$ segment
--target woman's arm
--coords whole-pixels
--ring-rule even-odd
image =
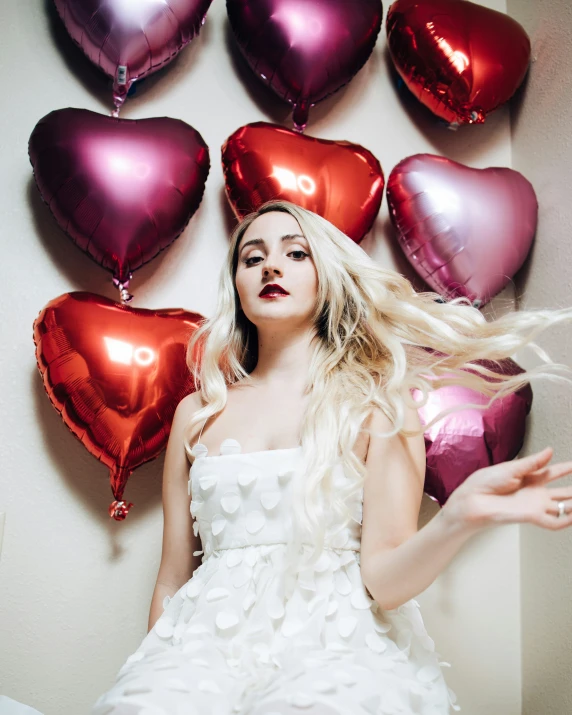
[[[190,497],[188,493],[189,465],[183,443],[183,436],[192,415],[199,407],[197,393],[193,393],[182,399],[175,412],[172,424],[164,462],[162,493],[163,513],[163,536],[161,560],[156,583],[151,602],[148,625],[149,632],[163,612],[163,601],[166,596],[172,597],[189,579],[201,558],[192,554],[201,549],[200,538],[194,535],[190,510]]]
[[[529,522],[554,530],[572,525],[572,514],[556,519],[556,500],[572,498],[572,487],[545,488],[545,484],[571,472],[572,461],[546,466],[552,454],[550,449],[521,459],[504,462],[476,471],[456,489],[436,516],[418,532],[417,524],[425,477],[425,451],[423,434],[410,438],[395,436],[388,439],[371,436],[366,460],[367,474],[364,490],[361,559],[362,579],[371,596],[385,610],[393,609],[413,598],[426,589],[444,569],[468,539],[483,528],[505,523]],[[377,410],[373,417],[371,429],[375,431],[389,431],[389,420]],[[407,408],[406,428],[413,429],[419,419],[415,408]]]
[[[376,437],[375,433],[390,431],[393,426],[388,417],[377,408],[372,414],[368,427],[371,432],[365,465],[367,472],[364,489],[360,564],[363,582],[373,599],[385,610],[393,609],[413,598],[427,588],[450,561],[473,532],[470,528],[461,526],[444,508],[426,525],[418,531],[418,520],[423,491],[426,466],[426,452],[423,431],[411,439],[398,434],[390,438]],[[405,429],[414,430],[421,426],[417,410],[406,406]]]
[[[148,624],[148,632],[152,629],[156,622],[164,611],[163,602],[166,596],[172,597],[179,590],[180,586],[176,584],[168,584],[157,581],[152,596]]]
[[[385,610],[393,609],[413,598],[426,589],[444,569],[464,544],[477,530],[450,518],[445,505],[428,523],[398,546],[378,550],[368,558],[366,570],[362,559],[361,570],[364,584],[374,600]]]

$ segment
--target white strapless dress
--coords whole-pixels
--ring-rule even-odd
[[[393,610],[382,610],[365,589],[360,573],[361,499],[355,506],[355,520],[329,540],[315,567],[299,574],[293,594],[285,599],[279,575],[291,527],[291,480],[302,459],[302,447],[244,453],[235,439],[222,442],[219,455],[208,456],[206,446],[198,442],[189,481],[190,508],[203,548],[202,563],[171,599],[165,598],[164,611],[135,652],[127,658],[110,690],[99,696],[90,715],[447,715],[460,710],[453,690],[447,686],[437,651],[425,627],[415,598]],[[335,480],[348,479],[340,464]],[[327,534],[337,531],[332,524]]]

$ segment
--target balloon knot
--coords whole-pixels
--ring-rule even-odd
[[[302,102],[294,104],[293,119],[293,126],[295,131],[302,133],[306,128],[309,116],[309,110],[312,105],[308,106],[306,102],[302,101]]]
[[[120,293],[120,299],[122,303],[126,303],[132,301],[133,295],[128,292],[129,283],[132,277],[132,273],[129,273],[128,279],[122,282],[117,278],[115,277],[112,278],[114,284],[118,289]]]
[[[133,503],[127,503],[123,500],[119,501],[116,500],[112,502],[109,508],[109,516],[118,521],[121,521],[125,519],[130,509],[133,505]]]

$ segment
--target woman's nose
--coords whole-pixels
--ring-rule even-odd
[[[277,261],[270,256],[264,261],[263,268],[263,272],[266,274],[270,272],[280,272],[280,268]]]

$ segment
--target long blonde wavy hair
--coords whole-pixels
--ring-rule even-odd
[[[351,450],[366,418],[376,406],[382,410],[393,424],[393,430],[376,436],[415,435],[403,428],[405,403],[418,409],[426,404],[430,391],[452,384],[467,386],[491,398],[487,404],[470,404],[474,409],[487,409],[494,400],[516,391],[534,379],[571,380],[556,374],[558,370],[571,371],[568,366],[554,363],[533,340],[544,328],[572,318],[572,308],[512,312],[490,321],[465,297],[443,302],[437,292],[416,292],[410,281],[397,272],[379,266],[359,245],[322,217],[287,201],[270,201],[243,219],[232,232],[227,260],[220,274],[218,301],[213,317],[203,321],[190,340],[186,359],[204,406],[190,420],[185,445],[188,454],[197,425],[223,410],[227,401],[227,385],[246,380],[257,363],[257,329],[240,310],[235,283],[239,243],[248,226],[260,215],[269,211],[282,211],[294,216],[307,240],[318,277],[318,295],[312,319],[315,327],[306,390],[309,397],[301,428],[301,442],[306,470],[300,474],[293,495],[293,535],[287,551],[287,570],[306,568],[316,562],[325,544],[327,523],[334,514],[334,523],[347,526],[354,515],[348,506],[363,487],[367,469]],[[518,374],[502,374],[500,362],[528,345],[546,364]],[[351,484],[345,489],[332,489],[332,469],[340,460]],[[424,432],[449,413],[470,406],[457,405],[442,411],[421,428]],[[299,556],[302,543],[314,545],[314,550],[304,561]],[[500,367],[498,372],[474,363],[478,359]],[[416,388],[424,396],[415,402],[410,391]]]

